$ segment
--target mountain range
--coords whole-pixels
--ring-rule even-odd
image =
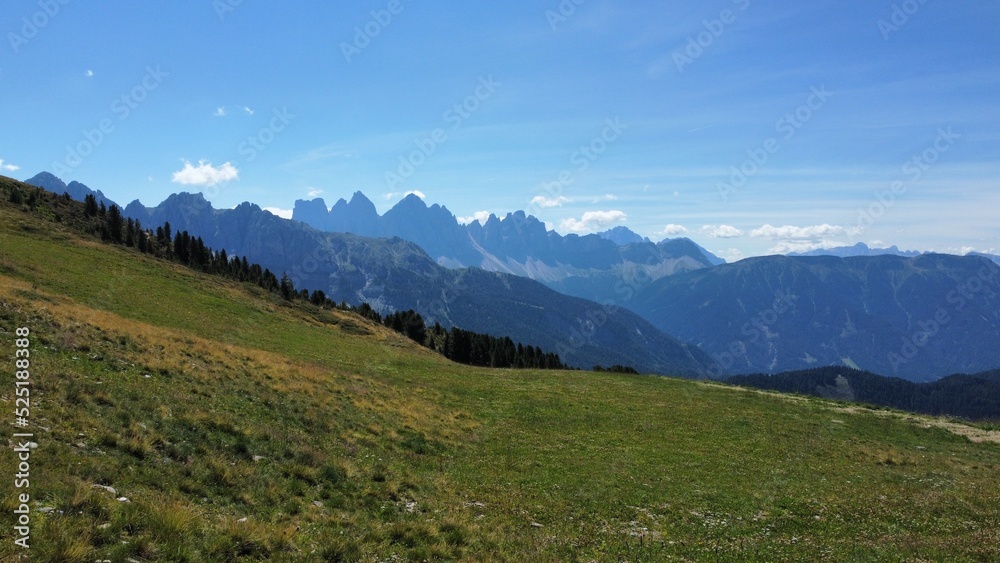
[[[632,307],[661,330],[698,345],[713,356],[720,370],[730,373],[778,372],[830,365],[844,365],[917,381],[934,379],[959,372],[972,373],[996,368],[1000,363],[1000,266],[983,257],[926,254],[910,258],[890,255],[841,258],[828,256],[808,257],[767,256],[744,259],[739,262],[663,278],[636,293]]]
[[[412,309],[422,314],[427,322],[499,336],[509,336],[559,354],[570,365],[588,368],[595,365],[630,365],[647,372],[694,376],[707,370],[711,360],[703,351],[667,336],[627,309],[609,307],[556,292],[528,278],[471,268],[449,269],[436,263],[419,246],[399,238],[373,238],[344,233],[324,233],[298,222],[282,219],[248,202],[233,209],[215,210],[201,194],[174,194],[155,208],[146,208],[135,202],[125,207],[124,214],[148,226],[170,223],[175,233],[184,230],[201,237],[205,244],[261,264],[276,272],[286,272],[297,288],[322,289],[334,301],[357,305],[365,301],[381,312]]]
[[[203,238],[207,245],[243,255],[277,272],[288,272],[298,288],[321,289],[333,298],[355,304],[365,300],[381,311],[415,309],[432,322],[522,340],[558,353],[573,366],[628,364],[642,371],[706,376],[721,379],[731,374],[784,372],[837,364],[916,381],[929,381],[958,372],[978,372],[1000,367],[1000,355],[994,347],[1000,336],[1000,267],[988,257],[909,253],[860,245],[828,251],[846,256],[766,256],[726,264],[687,238],[654,243],[622,227],[597,235],[559,235],[522,211],[463,225],[443,206],[427,204],[412,194],[380,217],[369,199],[359,192],[328,209],[322,200],[297,201],[292,221],[279,218],[247,202],[231,210],[215,210],[201,195],[175,194],[153,209],[133,200],[123,212],[149,226],[168,222]],[[27,182],[59,192],[60,180],[44,173]],[[74,182],[81,194],[87,187]]]
[[[520,211],[509,213],[502,219],[493,213],[482,223],[474,221],[464,225],[445,207],[435,204],[428,206],[415,194],[409,195],[380,217],[373,204],[362,192],[356,192],[349,201],[340,198],[329,210],[322,198],[296,201],[292,218],[326,232],[345,232],[367,237],[398,237],[416,243],[440,264],[451,268],[470,267],[512,274],[536,280],[559,292],[600,302],[611,301],[621,305],[620,295],[628,284],[633,289],[665,276],[720,264],[722,260],[686,238],[667,239],[655,244],[622,226],[601,234],[564,236],[548,230],[541,221]]]

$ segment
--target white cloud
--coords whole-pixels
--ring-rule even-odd
[[[478,221],[482,224],[485,224],[488,219],[491,213],[487,211],[478,211],[467,217],[457,217],[457,220],[459,223],[464,225],[472,223],[474,221]]]
[[[418,190],[410,190],[412,191],[407,191],[404,195],[404,197],[411,195],[415,195],[421,199],[426,201],[426,195],[422,192]]]
[[[687,228],[681,225],[673,224],[668,224],[660,231],[654,234],[658,236],[662,236],[671,237],[685,234],[689,232]]]
[[[4,160],[0,158],[0,170],[11,171],[16,171],[20,169],[20,166],[15,165],[11,164],[6,164]]]
[[[541,195],[537,195],[531,200],[531,204],[535,205],[541,208],[549,208],[558,207],[564,204],[572,201],[572,200],[563,196],[559,196],[555,198],[547,198]]]
[[[267,211],[276,216],[286,219],[291,219],[293,215],[293,210],[287,210],[275,207],[264,207],[263,210]]]
[[[238,169],[229,162],[226,162],[219,167],[215,167],[210,163],[200,160],[197,166],[192,165],[189,161],[184,161],[184,166],[182,170],[173,173],[172,182],[184,185],[194,185],[205,186],[219,184],[217,183],[238,179],[239,175]]]
[[[85,72],[85,76],[88,77],[92,77],[94,76],[94,72],[90,69],[87,69]]]
[[[784,254],[792,252],[808,252],[813,250],[830,248],[847,245],[847,242],[833,238],[860,234],[860,229],[828,224],[815,225],[802,227],[787,225],[778,227],[766,224],[761,227],[751,231],[750,236],[757,238],[768,238],[778,242],[769,249],[770,253]]]
[[[580,220],[573,218],[564,219],[559,226],[562,230],[577,233],[590,233],[616,223],[624,222],[627,218],[627,214],[619,210],[611,210],[607,211],[591,211],[585,212]]]
[[[786,254],[794,252],[799,253],[809,252],[813,250],[833,248],[841,246],[845,246],[845,244],[837,241],[820,241],[798,240],[787,240],[778,242],[767,251],[771,254]]]
[[[599,203],[603,201],[614,201],[620,199],[615,195],[609,193],[597,198],[591,200],[591,203]]]
[[[314,198],[318,197],[325,192],[323,191],[325,190],[310,187],[307,193],[307,197]]]
[[[255,111],[252,109],[248,107],[244,106],[243,108],[244,112],[251,116],[254,115]]]
[[[217,107],[215,111],[213,113],[214,116],[218,117],[222,117],[227,115],[227,111],[225,107],[221,107]]]
[[[750,236],[760,238],[769,238],[779,240],[814,240],[834,236],[842,236],[854,234],[859,234],[856,229],[849,229],[843,226],[826,224],[802,227],[787,225],[776,227],[769,224],[766,224],[761,227],[751,231]]]
[[[700,228],[702,233],[714,238],[735,238],[742,237],[744,233],[738,228],[728,225],[705,225]]]
[[[722,251],[716,250],[712,252],[730,263],[738,261],[744,258],[744,254],[741,250],[734,248],[730,248]]]

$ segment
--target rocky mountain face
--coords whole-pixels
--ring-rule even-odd
[[[630,244],[638,244],[646,242],[651,242],[647,237],[643,237],[623,226],[618,226],[603,232],[597,233],[598,236],[604,239],[609,240],[620,246],[624,246]]]
[[[672,239],[656,244],[621,226],[599,235],[562,235],[546,229],[544,223],[522,211],[511,213],[502,218],[492,214],[483,224],[478,221],[463,226],[447,208],[436,204],[428,206],[416,195],[409,195],[382,216],[362,193],[356,192],[349,203],[341,198],[329,211],[323,199],[297,200],[292,217],[322,231],[351,233],[363,236],[395,236],[416,243],[440,264],[451,268],[474,267],[526,277],[540,282],[557,291],[592,300],[618,302],[623,287],[646,283],[674,273],[707,267],[723,262],[688,239]]]
[[[883,256],[842,258],[773,256],[747,259],[736,263],[663,278],[636,292],[630,307],[660,329],[679,338],[696,344],[713,356],[716,373],[771,373],[829,365],[842,365],[917,381],[934,379],[955,373],[970,373],[1000,368],[1000,266],[981,257],[926,254],[915,257]]]
[[[39,187],[60,195],[68,192],[72,199],[79,201],[83,201],[87,195],[94,195],[99,204],[103,202],[106,207],[116,203],[108,198],[99,190],[95,191],[83,184],[72,180],[68,185],[59,178],[48,172],[42,172],[25,181],[25,183]]]

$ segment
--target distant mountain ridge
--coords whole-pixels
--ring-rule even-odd
[[[956,374],[928,383],[918,383],[842,367],[825,367],[810,370],[773,374],[759,374],[735,376],[726,380],[730,384],[789,393],[797,393],[837,400],[860,402],[938,416],[951,416],[983,420],[1000,420],[1000,377],[997,371],[968,374]]]
[[[104,203],[106,207],[116,204],[104,195],[100,190],[93,190],[83,184],[76,181],[72,181],[68,184],[64,183],[61,179],[48,172],[42,172],[25,181],[25,183],[39,187],[60,195],[68,193],[72,199],[79,201],[83,201],[87,195],[94,195],[98,203]]]
[[[860,242],[852,246],[845,246],[814,250],[800,253],[794,252],[786,254],[789,256],[831,256],[842,257],[892,255],[896,256],[913,257],[923,254],[923,252],[915,251],[902,251],[895,245],[885,248],[872,248],[864,243]]]
[[[801,257],[772,256],[751,258],[732,264],[665,277],[638,291],[630,306],[663,331],[696,344],[714,357],[721,371],[733,373],[771,373],[831,365],[842,365],[923,382],[955,373],[971,373],[1000,368],[1000,266],[982,257],[924,254],[919,256]]]
[[[834,256],[842,258],[860,256],[873,256],[890,255],[908,257],[914,257],[933,252],[906,250],[901,250],[895,245],[884,248],[872,248],[865,244],[860,242],[852,246],[835,247],[826,249],[818,249],[807,252],[799,253],[794,252],[786,254],[789,256]],[[1000,265],[1000,255],[973,251],[966,255],[985,257]]]
[[[624,280],[648,282],[677,272],[694,270],[719,264],[722,260],[686,238],[670,239],[655,243],[623,227],[592,235],[562,235],[548,230],[541,221],[520,211],[509,213],[502,219],[493,213],[483,222],[475,221],[463,226],[447,208],[436,204],[428,206],[415,194],[408,195],[380,217],[372,203],[362,192],[356,192],[349,202],[340,198],[329,210],[323,199],[297,200],[293,212],[294,219],[326,232],[343,232],[372,237],[398,237],[416,243],[440,264],[451,268],[472,267],[513,274],[536,280],[560,292],[597,301],[617,301],[615,290]]]

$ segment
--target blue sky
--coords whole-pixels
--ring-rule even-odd
[[[467,4],[406,0],[340,3],[239,0],[164,3],[115,1],[38,0],[5,2],[0,50],[0,172],[23,180],[44,169],[84,183],[125,204],[136,198],[151,206],[176,191],[203,191],[218,208],[249,200],[274,209],[291,209],[295,200],[320,195],[330,204],[361,189],[384,212],[411,190],[465,218],[524,209],[563,233],[584,233],[624,225],[652,239],[686,235],[728,259],[857,242],[954,252],[1000,249],[1000,3],[879,0],[797,2],[788,0],[644,1],[578,0]]]

